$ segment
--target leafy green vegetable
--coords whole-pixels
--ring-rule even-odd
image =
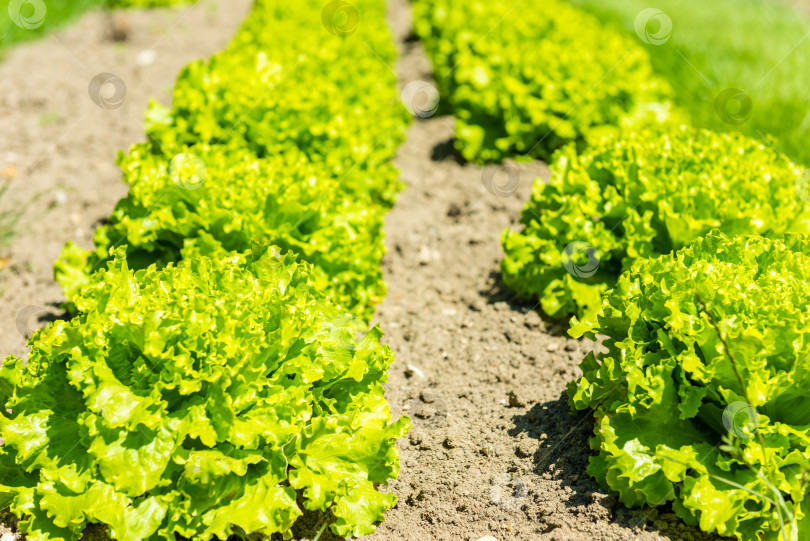
[[[654,75],[647,52],[626,35],[604,26],[597,18],[557,0],[548,0],[536,9],[515,9],[515,3],[508,0],[414,0],[415,31],[422,37],[433,64],[442,99],[447,101],[457,117],[456,148],[470,161],[499,161],[508,156],[523,155],[548,159],[553,151],[569,142],[583,142],[586,137],[650,115],[663,118],[669,115],[671,91],[667,84]]]
[[[810,371],[806,368],[810,352],[810,283],[810,238],[794,233],[775,239],[753,236],[729,238],[716,231],[675,254],[637,261],[606,296],[597,318],[572,329],[572,336],[604,334],[606,351],[595,356],[590,352],[581,365],[583,377],[569,385],[568,396],[573,410],[592,410],[596,423],[591,446],[598,454],[592,457],[588,472],[629,506],[656,505],[670,501],[676,514],[704,530],[744,540],[761,539],[766,541],[806,539],[810,533],[807,504],[810,463]]]
[[[6,443],[0,450],[0,501],[23,519],[19,527],[31,540],[78,539],[87,523],[107,524],[117,540],[229,537],[233,532],[286,534],[303,509],[330,511],[333,531],[342,536],[367,534],[397,500],[393,494],[377,492],[376,486],[399,473],[395,440],[409,429],[407,417],[392,424],[382,385],[393,357],[389,348],[378,343],[382,332],[376,326],[358,341],[350,325],[351,318],[327,301],[312,278],[311,267],[272,247],[255,247],[251,253],[216,259],[192,257],[158,270],[155,266],[135,272],[128,270],[125,247],[117,250],[105,271],[94,274],[89,285],[74,298],[80,314],[69,322],[57,322],[34,336],[29,361],[8,357],[0,370],[0,430]]]
[[[634,261],[675,251],[716,227],[728,235],[755,234],[768,236],[790,231],[808,232],[808,207],[795,191],[801,169],[767,146],[738,134],[721,134],[684,127],[666,126],[628,131],[593,142],[587,151],[580,153],[569,147],[558,153],[548,185],[538,178],[521,218],[522,232],[504,231],[502,239],[506,256],[502,263],[503,281],[524,298],[538,298],[543,311],[553,318],[592,314],[600,306],[600,297]]]
[[[293,3],[259,0],[244,25],[226,50],[207,61],[192,62],[182,71],[176,85],[170,110],[154,104],[147,113],[147,131],[157,151],[171,158],[189,145],[204,144],[249,149],[260,158],[299,149],[314,161],[323,160],[339,178],[352,168],[371,172],[370,189],[378,200],[391,204],[398,187],[397,182],[376,180],[378,165],[388,163],[404,138],[409,116],[396,95],[396,75],[390,70],[396,59],[396,52],[385,18],[385,3],[379,0],[359,0],[348,6],[362,19],[355,31],[345,36],[331,34],[323,25],[324,1],[306,0]]]
[[[362,22],[352,35],[334,35],[323,26],[321,1],[307,0],[290,4],[260,0],[228,49],[208,60],[195,62],[185,68],[177,81],[171,109],[152,103],[146,115],[149,142],[137,145],[118,159],[131,192],[119,202],[108,223],[95,231],[95,251],[85,251],[69,243],[55,267],[55,274],[70,302],[94,271],[107,263],[110,248],[126,243],[130,268],[140,269],[152,264],[163,265],[194,254],[218,257],[228,251],[246,252],[253,238],[278,245],[314,265],[315,281],[343,308],[367,320],[386,291],[380,266],[384,251],[382,218],[402,186],[391,160],[408,124],[408,115],[396,98],[396,77],[385,64],[392,65],[396,54],[385,20],[384,1],[364,0],[349,7],[362,14]]]
[[[314,164],[293,150],[272,158],[258,159],[249,152],[199,145],[188,148],[176,160],[167,163],[162,155],[152,154],[147,144],[133,147],[120,161],[130,187],[130,194],[118,203],[108,224],[95,230],[96,250],[90,254],[69,243],[56,266],[57,278],[68,287],[66,294],[70,299],[88,282],[90,273],[108,262],[108,250],[125,240],[128,244],[127,257],[132,267],[138,269],[153,264],[163,265],[191,255],[218,256],[230,251],[242,252],[250,248],[252,239],[262,239],[294,253],[314,265],[313,275],[320,288],[331,293],[332,299],[352,312],[369,320],[375,304],[386,294],[380,265],[384,250],[382,239],[383,206],[370,202],[363,172],[351,171],[342,179],[337,178],[322,164]],[[180,179],[171,164],[201,160],[190,176]]]
[[[109,222],[97,230],[93,252],[68,244],[54,270],[78,316],[68,322],[58,322],[33,336],[29,363],[10,357],[0,370],[0,430],[6,443],[0,450],[0,505],[21,517],[20,529],[34,540],[77,540],[88,523],[103,523],[116,540],[228,538],[233,533],[291,536],[291,527],[303,510],[322,511],[337,536],[370,534],[397,497],[376,489],[399,471],[395,441],[410,428],[407,417],[393,423],[382,389],[392,357],[376,326],[358,340],[356,333],[384,292],[380,262],[383,252],[381,223],[400,185],[391,160],[409,119],[395,98],[394,49],[384,23],[384,1],[359,0],[350,8],[363,14],[363,24],[353,29],[322,15],[321,1],[305,0],[291,4],[257,0],[251,15],[226,52],[188,66],[178,80],[171,109],[153,103],[147,113],[148,140],[118,158],[131,192],[119,202]]]

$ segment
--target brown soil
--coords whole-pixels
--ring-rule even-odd
[[[168,9],[118,12],[112,18],[101,12],[90,12],[60,32],[12,50],[0,60],[0,179],[11,177],[11,191],[0,199],[0,212],[19,207],[35,196],[39,197],[22,216],[15,239],[0,255],[0,266],[8,265],[0,273],[0,343],[3,354],[24,354],[26,332],[35,329],[44,317],[61,313],[55,305],[63,300],[60,289],[53,280],[52,267],[66,241],[72,240],[90,248],[94,226],[110,214],[116,201],[127,191],[115,162],[116,153],[143,139],[143,115],[150,97],[168,104],[179,70],[193,59],[204,58],[224,48],[250,10],[251,0],[201,0],[197,5]],[[88,91],[91,79],[104,71],[118,76],[126,86],[126,100],[118,109],[104,109],[95,104]],[[127,40],[117,43],[112,36],[114,31]]]
[[[387,220],[388,255],[383,265],[390,290],[376,317],[397,357],[387,389],[393,412],[410,415],[415,427],[400,444],[402,472],[389,488],[399,496],[399,503],[369,540],[476,540],[490,536],[497,540],[702,540],[711,538],[681,524],[668,509],[629,510],[599,488],[585,472],[592,421],[586,416],[570,416],[564,397],[565,384],[578,375],[577,365],[589,345],[566,338],[559,327],[543,321],[532,306],[518,302],[502,285],[499,274],[501,229],[514,227],[534,177],[548,178],[548,168],[540,162],[483,168],[463,163],[452,149],[453,118],[445,117],[415,121],[396,161],[407,186]],[[94,225],[109,215],[116,200],[126,191],[114,162],[114,153],[143,138],[141,116],[150,95],[166,101],[180,67],[193,58],[206,56],[222,48],[248,10],[250,0],[207,0],[197,8],[129,14],[129,38],[123,45],[113,43],[107,35],[109,24],[104,16],[94,12],[55,37],[14,50],[0,65],[0,172],[14,168],[13,198],[0,203],[18,205],[36,193],[41,196],[25,214],[16,239],[6,252],[11,264],[1,277],[4,289],[0,337],[3,352],[23,354],[24,340],[17,328],[35,327],[56,310],[62,296],[52,279],[51,267],[65,241],[73,239],[89,247]],[[430,66],[419,43],[410,38],[410,15],[406,0],[392,0],[391,21],[402,55],[396,69],[403,85],[414,80],[430,80]],[[102,70],[118,74],[128,86],[127,102],[118,110],[101,110],[87,96],[88,81]],[[156,62],[146,67],[137,67],[138,53],[155,46]],[[313,517],[314,528],[302,525],[299,536],[311,538],[321,523]]]

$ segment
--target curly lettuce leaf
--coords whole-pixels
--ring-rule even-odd
[[[424,42],[435,71],[441,97],[457,118],[455,146],[467,160],[481,162],[499,161],[511,156],[529,156],[549,160],[553,151],[569,143],[581,143],[615,129],[618,125],[667,118],[676,113],[670,103],[672,91],[668,84],[654,73],[647,51],[624,34],[606,26],[597,18],[562,1],[545,1],[535,9],[515,9],[515,3],[506,0],[471,1],[467,0],[416,0],[414,4],[415,29]]]
[[[678,253],[635,262],[605,297],[598,315],[572,329],[572,335],[605,336],[606,351],[595,356],[592,352],[581,363],[582,377],[568,386],[569,401],[573,411],[589,410],[595,419],[592,457],[588,472],[629,506],[671,504],[676,514],[705,531],[744,540],[804,539],[808,535],[807,504],[810,463],[810,371],[805,360],[810,358],[810,287],[806,280],[810,267],[810,239],[796,233],[773,239],[751,236],[729,238],[716,230]]]
[[[504,283],[522,297],[539,300],[542,310],[552,318],[591,317],[599,308],[601,295],[637,260],[672,253],[715,228],[730,236],[746,234],[772,236],[787,232],[810,233],[810,216],[807,205],[795,192],[801,169],[765,144],[738,134],[721,134],[668,124],[653,128],[629,131],[593,142],[585,152],[570,147],[558,152],[549,183],[538,178],[521,218],[522,231],[505,230],[501,236],[505,254],[501,267]],[[575,248],[581,245],[593,251],[592,262]],[[584,258],[566,263],[567,253]]]
[[[410,427],[406,417],[392,423],[383,388],[392,358],[390,348],[380,345],[381,332],[375,326],[360,340],[342,330],[352,318],[328,300],[312,277],[312,267],[273,246],[255,244],[247,255],[230,254],[223,258],[189,257],[176,264],[137,270],[128,268],[126,247],[117,248],[109,262],[74,299],[80,314],[69,322],[60,321],[34,335],[28,364],[10,356],[0,369],[3,404],[0,425],[5,444],[0,450],[0,494],[21,519],[20,528],[30,539],[78,539],[88,523],[105,524],[115,539],[225,538],[236,532],[287,535],[303,508],[332,513],[332,529],[341,535],[369,534],[397,500],[394,495],[376,489],[399,472],[395,443]]]

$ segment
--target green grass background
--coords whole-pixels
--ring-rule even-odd
[[[0,56],[8,47],[18,43],[39,38],[51,31],[69,22],[93,7],[102,6],[113,8],[122,7],[126,8],[137,7],[151,8],[186,3],[191,3],[195,0],[32,0],[45,2],[46,10],[46,15],[42,25],[34,29],[22,28],[13,22],[9,12],[9,7],[19,5],[21,1],[0,0]],[[29,15],[33,13],[34,9],[32,4],[23,2],[23,15]]]
[[[9,13],[9,7],[13,5],[12,0],[0,0],[0,52],[14,44],[38,38],[50,31],[68,22],[92,7],[103,4],[105,0],[44,0],[47,11],[42,25],[35,29],[24,29],[14,23]],[[33,6],[29,4],[22,7],[24,16],[33,13]]]
[[[638,39],[650,52],[655,70],[670,81],[676,91],[678,104],[690,112],[696,124],[722,131],[735,129],[758,138],[771,134],[776,140],[771,144],[795,160],[810,165],[810,147],[808,140],[810,121],[810,18],[778,0],[568,0],[573,4],[597,15],[606,22],[635,35],[634,22],[639,13],[646,8],[658,8],[672,19],[672,31],[668,41],[660,45],[649,45]],[[750,117],[742,125],[731,125],[721,120],[715,110],[715,101],[718,94],[728,88],[740,89],[751,98],[753,107]],[[648,30],[656,33],[660,27],[653,22]],[[729,105],[732,110],[740,104],[733,100]]]

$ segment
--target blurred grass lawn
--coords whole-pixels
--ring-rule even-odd
[[[92,7],[103,4],[105,0],[0,0],[0,55],[11,45],[38,38],[71,20]],[[45,5],[44,16],[36,10]],[[14,18],[22,24],[16,24]]]
[[[797,161],[810,166],[810,145],[804,143],[810,128],[810,19],[778,0],[655,0],[642,2],[638,0],[568,0],[573,4],[594,13],[607,23],[615,25],[624,31],[636,34],[634,22],[643,9],[658,8],[672,20],[672,30],[668,40],[658,46],[639,40],[649,51],[656,71],[669,80],[676,92],[679,105],[689,111],[697,125],[721,131],[735,129],[760,139],[767,133],[776,138],[775,147]],[[715,109],[716,97],[727,88],[739,89],[749,96],[753,106],[750,117],[741,125],[732,125],[722,121]],[[654,34],[661,31],[661,17],[648,23],[647,30]],[[740,105],[736,99],[727,105],[732,110]]]

